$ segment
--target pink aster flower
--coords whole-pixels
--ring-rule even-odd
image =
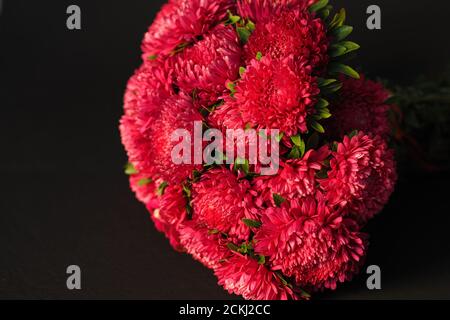
[[[316,97],[319,92],[315,78],[310,75],[311,70],[309,66],[296,64],[292,56],[280,61],[275,61],[267,55],[259,61],[255,59],[249,65],[241,80],[237,83],[234,98],[227,100],[224,106],[219,107],[217,111],[220,116],[216,115],[210,116],[217,122],[221,123],[230,122],[230,120],[221,120],[220,117],[227,117],[231,112],[231,118],[257,129],[278,129],[288,136],[307,131],[306,117],[313,112],[313,107],[316,101]]]
[[[176,250],[180,251],[184,250],[184,248],[180,241],[179,226],[187,220],[186,211],[186,207],[187,203],[180,185],[170,186],[170,185],[165,188],[163,193],[159,198],[159,207],[155,209],[148,207],[151,214],[151,217],[154,222],[156,227],[159,231],[164,233],[169,240],[171,244]]]
[[[258,23],[277,15],[284,11],[296,10],[301,9],[303,10],[316,1],[317,0],[238,0],[237,2],[238,14],[243,17],[247,18],[256,23]]]
[[[318,183],[316,177],[317,172],[324,168],[323,163],[329,154],[329,150],[326,145],[318,150],[310,150],[300,159],[291,159],[282,164],[279,174],[274,176],[262,176],[255,178],[253,182],[254,188],[259,194],[257,204],[261,206],[264,204],[270,206],[275,206],[273,195],[277,194],[290,201],[300,201],[307,196],[312,195],[316,192]]]
[[[124,98],[124,108],[125,114],[122,118],[120,124],[120,130],[123,144],[127,152],[130,161],[137,168],[139,172],[145,175],[150,165],[148,155],[148,151],[152,143],[142,132],[143,127],[156,118],[159,113],[160,104],[174,94],[172,89],[170,72],[165,65],[159,62],[153,63],[144,63],[135,73],[133,77],[129,80]]]
[[[214,104],[224,93],[227,89],[226,82],[236,80],[239,76],[239,68],[241,64],[241,49],[238,37],[234,29],[230,26],[227,27],[222,24],[217,26],[203,36],[203,40],[201,40],[191,47],[185,49],[175,57],[175,69],[176,85],[183,91],[190,95],[193,94],[200,100],[200,105],[207,106]]]
[[[213,169],[204,174],[199,182],[193,184],[192,194],[193,198],[192,203],[195,218],[199,224],[203,224],[210,230],[217,230],[230,236],[243,240],[247,240],[250,234],[250,228],[243,223],[242,219],[255,219],[256,213],[251,192],[249,181],[244,179],[239,180],[231,171],[226,168],[222,167],[221,168]]]
[[[147,205],[152,206],[155,208],[160,204],[157,198],[156,190],[156,186],[155,182],[148,178],[144,175],[138,173],[130,176],[129,181],[130,179],[130,186],[133,192],[136,194],[136,198],[143,203]],[[153,203],[153,205],[150,204]]]
[[[351,138],[345,136],[343,142],[338,144],[337,151],[332,153],[332,158],[330,162],[331,169],[328,173],[328,178],[321,180],[322,189],[326,191],[327,198],[332,205],[337,204],[347,209],[359,222],[364,223],[371,218],[382,209],[387,202],[394,189],[397,176],[396,175],[394,156],[393,151],[389,149],[385,141],[378,136],[366,135],[360,131],[357,135]]]
[[[180,183],[192,176],[193,171],[197,169],[200,170],[203,166],[191,164],[175,164],[172,158],[172,154],[173,148],[180,142],[171,140],[174,130],[180,129],[184,129],[190,134],[192,147],[191,154],[194,155],[194,142],[192,138],[194,135],[195,122],[201,122],[203,119],[192,103],[192,98],[183,94],[180,94],[169,98],[162,103],[158,114],[156,118],[151,118],[145,127],[141,128],[144,136],[150,143],[145,145],[146,149],[144,151],[148,159],[149,167],[149,177],[155,178],[162,178],[164,181],[175,184]]]
[[[309,12],[296,10],[284,11],[280,15],[271,16],[263,23],[256,24],[256,29],[250,37],[245,49],[244,55],[247,62],[249,62],[256,57],[259,51],[264,56],[268,55],[274,59],[283,59],[292,55],[298,61],[305,61],[316,69],[322,69],[328,61],[328,49],[329,41],[327,37],[325,26],[321,19],[313,17]]]
[[[391,94],[385,89],[381,83],[368,80],[363,77],[359,80],[342,77],[343,86],[336,100],[332,105],[332,109],[333,117],[326,122],[327,131],[335,138],[340,139],[347,133],[357,130],[385,137],[389,136],[390,130],[388,115],[388,111],[390,107],[386,102]]]
[[[338,282],[343,282],[350,279],[354,273],[358,272],[365,250],[364,235],[358,232],[358,226],[352,219],[343,219],[341,213],[330,209],[319,195],[319,200],[309,197],[303,201],[299,207],[293,208],[286,206],[279,208],[268,208],[261,217],[262,226],[255,236],[256,243],[255,252],[268,257],[272,270],[279,270],[289,277],[293,277],[298,286],[315,289],[328,288],[335,289]]]
[[[207,267],[213,269],[220,265],[221,261],[228,258],[232,252],[226,247],[225,241],[219,233],[213,233],[205,227],[199,226],[196,221],[189,221],[180,226],[179,230],[181,243],[185,249],[187,253],[191,254],[193,258],[200,262]]]
[[[206,33],[213,27],[221,22],[226,20],[228,10],[234,7],[234,0],[171,0],[168,4],[164,5],[146,34],[142,44],[142,49],[144,53],[144,60],[150,56],[155,55],[166,55],[174,51],[177,47],[192,43],[199,37]]]
[[[219,285],[223,286],[230,294],[242,295],[246,300],[278,300],[299,299],[290,287],[284,285],[277,275],[250,257],[234,254],[232,257],[223,262],[216,268],[215,273],[219,280]]]

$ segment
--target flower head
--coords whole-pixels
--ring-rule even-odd
[[[194,211],[194,216],[198,223],[204,225],[210,230],[217,230],[230,236],[243,240],[247,240],[250,234],[250,228],[243,223],[242,219],[254,219],[256,214],[250,187],[249,181],[244,179],[239,180],[231,171],[223,167],[211,170],[204,174],[199,182],[193,184],[193,197],[192,204]]]
[[[149,164],[149,176],[155,179],[160,178],[167,182],[175,184],[182,182],[193,175],[193,171],[197,169],[201,170],[201,164],[175,164],[172,158],[172,152],[175,146],[179,144],[179,141],[172,141],[172,135],[175,130],[180,129],[185,130],[185,133],[189,133],[191,145],[191,155],[194,155],[194,135],[195,123],[201,123],[202,117],[194,106],[190,97],[182,94],[171,97],[161,104],[158,116],[151,120],[141,129],[145,137],[151,142],[143,152],[146,152]]]
[[[234,29],[230,26],[218,25],[203,36],[203,40],[200,40],[191,47],[185,49],[175,57],[175,82],[178,87],[188,95],[194,94],[200,101],[200,105],[206,107],[215,103],[223,95],[226,90],[226,82],[236,80],[239,75],[239,69],[241,61],[241,49],[237,35]]]
[[[279,174],[272,176],[262,176],[255,178],[253,182],[254,188],[258,193],[259,197],[257,203],[261,206],[264,204],[268,206],[275,206],[274,193],[287,200],[294,201],[300,201],[305,197],[314,194],[317,190],[318,182],[316,178],[316,173],[323,168],[323,161],[328,157],[329,153],[328,147],[325,146],[318,150],[310,150],[300,159],[292,159],[287,161],[282,164]]]
[[[234,97],[226,100],[225,104],[216,110],[220,115],[210,115],[215,121],[224,123],[229,121],[220,119],[231,114],[231,118],[257,129],[278,129],[288,136],[307,131],[306,117],[313,112],[313,107],[316,101],[316,96],[319,92],[316,81],[310,74],[311,68],[303,64],[299,65],[294,61],[292,56],[280,61],[275,61],[267,55],[259,61],[256,59],[252,60],[242,78],[236,85]]]
[[[309,12],[297,10],[288,10],[274,16],[270,16],[265,22],[257,24],[254,32],[249,39],[244,52],[246,61],[249,62],[256,57],[259,51],[263,56],[267,55],[276,60],[281,60],[292,55],[296,61],[305,61],[315,69],[322,69],[328,61],[328,53],[327,55],[329,41],[327,37],[325,26],[321,19],[313,17]]]
[[[284,11],[297,10],[301,9],[302,10],[306,9],[309,5],[315,2],[317,0],[237,0],[237,6],[239,15],[245,18],[247,18],[256,23],[262,22],[274,16],[279,14]]]
[[[125,114],[122,118],[120,124],[120,130],[123,144],[127,152],[129,160],[143,176],[151,170],[151,160],[148,156],[148,151],[152,145],[152,141],[144,134],[142,129],[157,118],[160,113],[160,105],[166,100],[174,95],[171,84],[171,71],[162,63],[157,62],[155,63],[144,63],[135,73],[128,83],[124,99],[124,108]],[[151,177],[147,174],[146,178]]]
[[[327,130],[333,138],[340,139],[346,134],[354,130],[358,130],[387,138],[390,132],[388,113],[390,106],[385,102],[391,94],[385,89],[381,83],[376,82],[363,78],[360,79],[341,78],[343,85],[336,100],[333,104],[332,109],[333,117],[326,122]]]
[[[328,173],[328,177],[320,182],[328,200],[332,204],[338,204],[342,207],[346,207],[350,214],[354,216],[359,222],[364,223],[382,209],[387,202],[394,189],[397,176],[396,177],[395,163],[393,155],[393,151],[389,149],[385,141],[378,136],[365,135],[362,131],[353,137],[345,136],[343,142],[338,144],[336,151],[332,153],[332,158],[330,162],[331,169]]]
[[[225,290],[232,294],[242,295],[246,300],[278,300],[297,299],[296,295],[291,288],[283,284],[276,274],[268,269],[257,261],[247,256],[242,256],[238,254],[234,254],[233,256],[220,264],[215,270],[215,274],[219,280],[219,285],[223,286]]]
[[[213,233],[205,227],[199,226],[196,221],[189,221],[180,226],[179,230],[181,243],[187,252],[190,254],[197,260],[207,267],[213,269],[220,265],[221,261],[228,258],[231,254],[231,251],[226,247],[225,240],[222,238],[220,233]]]
[[[157,229],[161,232],[163,232],[170,241],[171,245],[178,251],[183,251],[184,248],[180,241],[179,227],[187,220],[186,207],[187,203],[183,193],[182,187],[178,185],[174,186],[168,186],[162,191],[160,191],[159,201],[159,205],[156,209],[148,207],[149,211]]]
[[[269,257],[272,270],[279,270],[289,277],[293,277],[299,286],[316,289],[327,288],[335,289],[337,283],[349,280],[358,270],[365,251],[364,236],[358,232],[358,226],[352,219],[343,219],[339,211],[335,211],[327,206],[325,201],[319,197],[318,201],[313,197],[309,197],[303,201],[299,207],[291,207],[285,204],[280,208],[268,208],[262,216],[262,225],[255,237],[256,242],[255,253]]]
[[[198,37],[203,35],[220,22],[226,20],[227,10],[232,9],[234,5],[234,0],[171,0],[168,4],[164,5],[146,34],[142,44],[142,49],[144,53],[144,59],[154,55],[167,55],[181,46],[185,46],[196,41]]]

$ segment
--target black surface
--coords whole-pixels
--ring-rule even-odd
[[[186,255],[174,252],[162,235],[156,232],[143,206],[134,199],[122,170],[126,157],[120,142],[117,126],[121,113],[122,94],[127,80],[139,63],[141,37],[163,1],[146,0],[124,2],[102,1],[43,1],[3,0],[3,11],[0,17],[0,101],[1,108],[0,145],[0,298],[82,298],[223,299],[232,298],[217,285],[212,273]],[[340,287],[337,291],[320,294],[314,297],[338,299],[450,298],[450,252],[448,234],[450,207],[448,203],[448,175],[408,174],[403,175],[389,205],[366,229],[372,236],[367,265],[378,264],[382,269],[382,290],[374,292],[366,289],[364,272],[353,281]],[[365,10],[372,1],[334,1],[347,8],[351,24],[355,26],[354,39],[363,46],[357,61],[370,74],[405,83],[420,74],[434,75],[448,62],[450,43],[448,39],[450,6],[448,1],[416,2],[379,0],[383,15],[383,30],[369,32],[365,27]],[[66,290],[66,267],[72,263],[82,267],[82,291]],[[82,9],[82,31],[66,30],[66,7],[77,3]]]

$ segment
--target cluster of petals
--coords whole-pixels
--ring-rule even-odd
[[[332,39],[324,21],[307,8],[318,0],[171,0],[163,6],[142,41],[143,62],[128,82],[124,99],[124,114],[120,122],[121,139],[133,169],[128,181],[138,200],[144,203],[156,228],[165,235],[176,250],[185,252],[214,272],[220,285],[230,293],[257,300],[301,299],[306,297],[304,290],[335,289],[339,283],[350,280],[361,268],[367,251],[367,236],[361,228],[385,206],[394,189],[397,177],[393,150],[388,147],[389,125],[387,116],[389,92],[380,84],[365,78],[357,79],[338,78],[343,85],[341,90],[328,97],[321,90],[319,78],[326,79],[330,58],[328,54]],[[228,129],[239,129],[245,133],[256,132],[255,136],[223,137],[223,155],[232,148],[234,155],[227,164],[206,165],[195,163],[197,127],[216,129],[225,134]],[[272,149],[271,139],[266,140],[269,156],[276,156],[279,170],[275,175],[261,175],[262,159],[251,159],[248,151],[257,145],[263,134],[266,138],[277,131],[280,148]],[[190,134],[191,162],[174,163],[173,152],[181,141],[173,141],[174,131],[180,129]],[[332,118],[324,120],[318,112],[326,97]],[[245,165],[237,162],[239,145],[245,146]],[[313,129],[321,131],[316,120],[325,128],[325,135],[313,134]],[[294,143],[300,156],[295,156]]]

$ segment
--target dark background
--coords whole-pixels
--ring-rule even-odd
[[[155,231],[144,207],[133,197],[122,169],[126,160],[117,128],[121,112],[122,96],[127,79],[140,64],[140,40],[163,1],[148,0],[120,1],[39,1],[4,0],[0,19],[0,298],[132,298],[155,299],[234,299],[218,286],[212,273],[186,255],[174,252],[163,236]],[[364,272],[353,281],[339,287],[338,291],[315,295],[316,299],[397,299],[450,298],[450,268],[448,174],[431,174],[406,171],[401,177],[396,191],[387,207],[365,230],[372,235],[367,264],[378,264],[382,270],[382,290],[374,292],[366,289]],[[401,83],[408,83],[420,74],[432,76],[440,71],[448,60],[450,51],[449,26],[450,5],[447,0],[423,1],[378,0],[374,1],[333,1],[336,7],[345,6],[355,30],[353,37],[362,47],[357,63],[370,75],[376,75]],[[369,31],[365,26],[367,6],[375,3],[382,7],[382,31]],[[69,31],[66,27],[66,7],[72,4],[80,5],[82,12],[82,31]],[[66,267],[72,264],[82,267],[82,291],[66,290]]]

